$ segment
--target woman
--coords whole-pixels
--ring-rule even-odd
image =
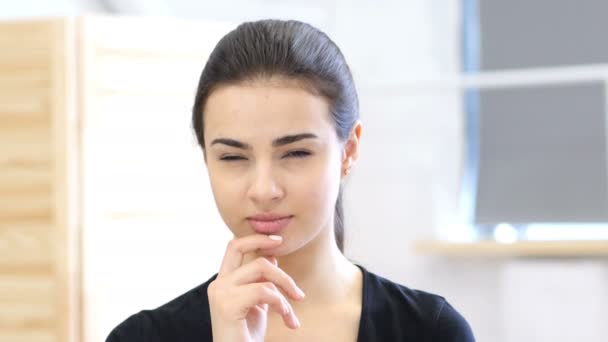
[[[323,33],[307,24],[295,21],[264,20],[242,24],[223,38],[213,51],[202,73],[193,109],[193,126],[203,152],[215,201],[223,220],[235,236],[228,245],[218,273],[206,282],[157,309],[143,311],[130,317],[111,332],[108,342],[162,341],[474,341],[471,329],[463,317],[440,296],[409,289],[372,273],[348,260],[343,254],[343,219],[341,203],[341,184],[358,157],[362,126],[359,120],[358,98],[349,68],[337,46]]]

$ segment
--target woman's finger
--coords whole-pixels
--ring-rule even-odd
[[[278,267],[278,261],[276,257],[267,257],[267,258],[273,265]]]
[[[276,287],[275,285],[269,282],[264,283],[254,283],[245,285],[241,287],[243,292],[244,300],[242,304],[246,306],[246,308],[267,304],[269,309],[273,310],[282,317],[286,326],[292,329],[296,329],[301,325],[293,309],[289,303]]]
[[[305,295],[302,290],[298,287],[293,279],[284,271],[275,265],[266,258],[261,257],[239,268],[230,275],[231,283],[238,285],[241,285],[263,281],[268,281],[276,285],[291,297],[294,299],[299,300],[303,299]]]
[[[259,250],[270,249],[279,246],[282,241],[282,236],[269,235],[256,234],[231,240],[228,244],[218,275],[219,278],[235,270],[242,265],[244,254]]]

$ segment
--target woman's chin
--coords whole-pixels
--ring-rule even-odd
[[[288,246],[281,245],[277,247],[269,250],[262,250],[258,251],[258,255],[266,257],[282,257],[290,254],[294,251]]]
[[[294,244],[291,240],[284,238],[283,243],[277,247],[266,251],[260,251],[265,256],[270,256],[279,258],[287,256],[296,252],[302,247],[297,244],[298,243]]]

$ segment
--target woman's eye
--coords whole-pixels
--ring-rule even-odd
[[[296,151],[292,151],[286,154],[285,157],[301,158],[311,155],[311,153],[307,151],[298,150]]]
[[[246,159],[240,156],[232,155],[226,155],[228,156],[223,156],[219,159],[222,161],[228,161],[228,162],[241,160],[245,160]]]

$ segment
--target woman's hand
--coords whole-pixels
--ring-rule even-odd
[[[286,326],[293,329],[298,328],[300,324],[290,304],[283,293],[296,300],[301,300],[304,296],[303,292],[298,288],[293,279],[278,267],[275,257],[261,257],[243,265],[244,254],[262,250],[267,250],[279,246],[282,241],[281,236],[269,236],[256,234],[231,240],[227,247],[221,267],[216,279],[209,284],[208,290],[213,336],[214,342],[238,342],[263,341],[266,333],[268,310],[272,310],[281,315]]]

